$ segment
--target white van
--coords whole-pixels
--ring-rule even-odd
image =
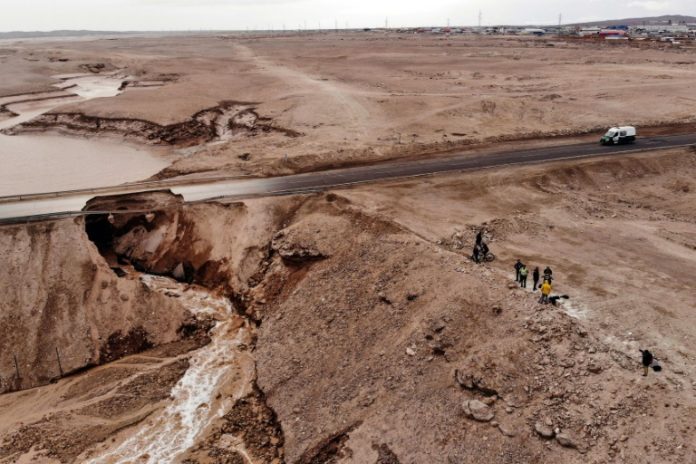
[[[614,144],[633,143],[636,138],[636,131],[635,127],[631,126],[622,126],[618,127],[614,127],[610,128],[604,136],[600,140],[600,144],[605,145],[610,144]]]

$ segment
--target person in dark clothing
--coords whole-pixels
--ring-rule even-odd
[[[514,266],[516,278],[516,282],[520,282],[520,270],[523,265],[523,264],[520,259],[518,259]]]
[[[646,350],[638,350],[641,352],[642,356],[643,376],[647,376],[649,368],[652,363],[654,358],[652,353],[650,351]]]
[[[483,240],[483,229],[480,229],[476,236],[476,244],[480,246]]]
[[[484,261],[489,253],[489,248],[485,242],[480,243],[481,258]]]
[[[544,270],[543,275],[543,281],[551,283],[553,281],[552,272],[551,268],[547,266]]]
[[[533,279],[533,292],[534,290],[535,292],[538,287],[540,276],[540,272],[538,267],[535,267],[532,277]]]
[[[481,251],[480,246],[478,243],[474,245],[473,251],[472,258],[476,263],[480,263],[480,255]]]

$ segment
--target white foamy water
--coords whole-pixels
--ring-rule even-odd
[[[165,278],[142,276],[143,283],[160,292],[179,295],[194,314],[208,314],[223,320],[211,331],[211,342],[206,346],[194,352],[190,359],[190,367],[171,392],[172,402],[162,411],[135,428],[130,436],[114,448],[86,462],[96,464],[123,464],[136,462],[154,464],[175,462],[176,458],[193,446],[197,438],[211,422],[224,414],[226,404],[215,399],[228,374],[235,364],[239,345],[245,342],[246,329],[237,325],[232,317],[232,306],[226,298],[214,297],[205,291],[194,289],[181,290],[181,285]],[[244,392],[244,386],[241,382],[233,397],[241,396]]]
[[[121,93],[120,88],[126,76],[114,75],[105,77],[100,75],[86,75],[82,76],[78,76],[65,79],[61,87],[66,87],[75,86],[68,89],[69,92],[74,93],[85,99],[102,98],[116,96]]]
[[[570,302],[569,300],[564,300],[561,305],[563,311],[570,316],[574,318],[582,320],[587,319],[589,312],[586,308],[579,304]]]
[[[109,186],[145,179],[164,169],[169,164],[164,158],[157,156],[148,148],[140,148],[115,141],[39,134],[12,136],[0,134],[0,196],[4,196]],[[66,78],[56,87],[73,86],[65,91],[77,96],[8,104],[8,108],[19,116],[0,121],[0,129],[6,129],[30,120],[60,106],[96,98],[116,97],[120,92],[120,86],[125,77],[120,75],[79,75]],[[29,95],[25,98],[41,97]]]

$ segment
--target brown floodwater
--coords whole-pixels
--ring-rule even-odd
[[[0,196],[16,195],[109,186],[146,179],[168,166],[169,162],[152,148],[125,144],[120,141],[97,138],[85,138],[38,134],[9,136],[0,133]],[[68,90],[75,96],[6,105],[19,116],[0,121],[0,129],[5,129],[29,120],[66,104],[97,98],[116,97],[120,92],[119,88],[124,77],[113,75],[106,76],[78,75],[74,76],[57,76],[62,80],[57,86],[75,85]]]

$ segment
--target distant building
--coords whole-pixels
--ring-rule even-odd
[[[542,36],[546,34],[546,32],[544,29],[536,28],[527,28],[523,29],[522,34],[529,35]]]
[[[578,33],[579,36],[583,37],[587,37],[598,36],[602,29],[598,27],[582,27]]]
[[[627,36],[627,31],[620,29],[602,29],[598,34],[599,37],[623,37]]]
[[[662,24],[657,25],[651,24],[653,25],[644,25],[636,26],[631,29],[631,33],[652,35],[671,34],[687,34],[689,31],[689,26],[685,24],[676,25]]]

